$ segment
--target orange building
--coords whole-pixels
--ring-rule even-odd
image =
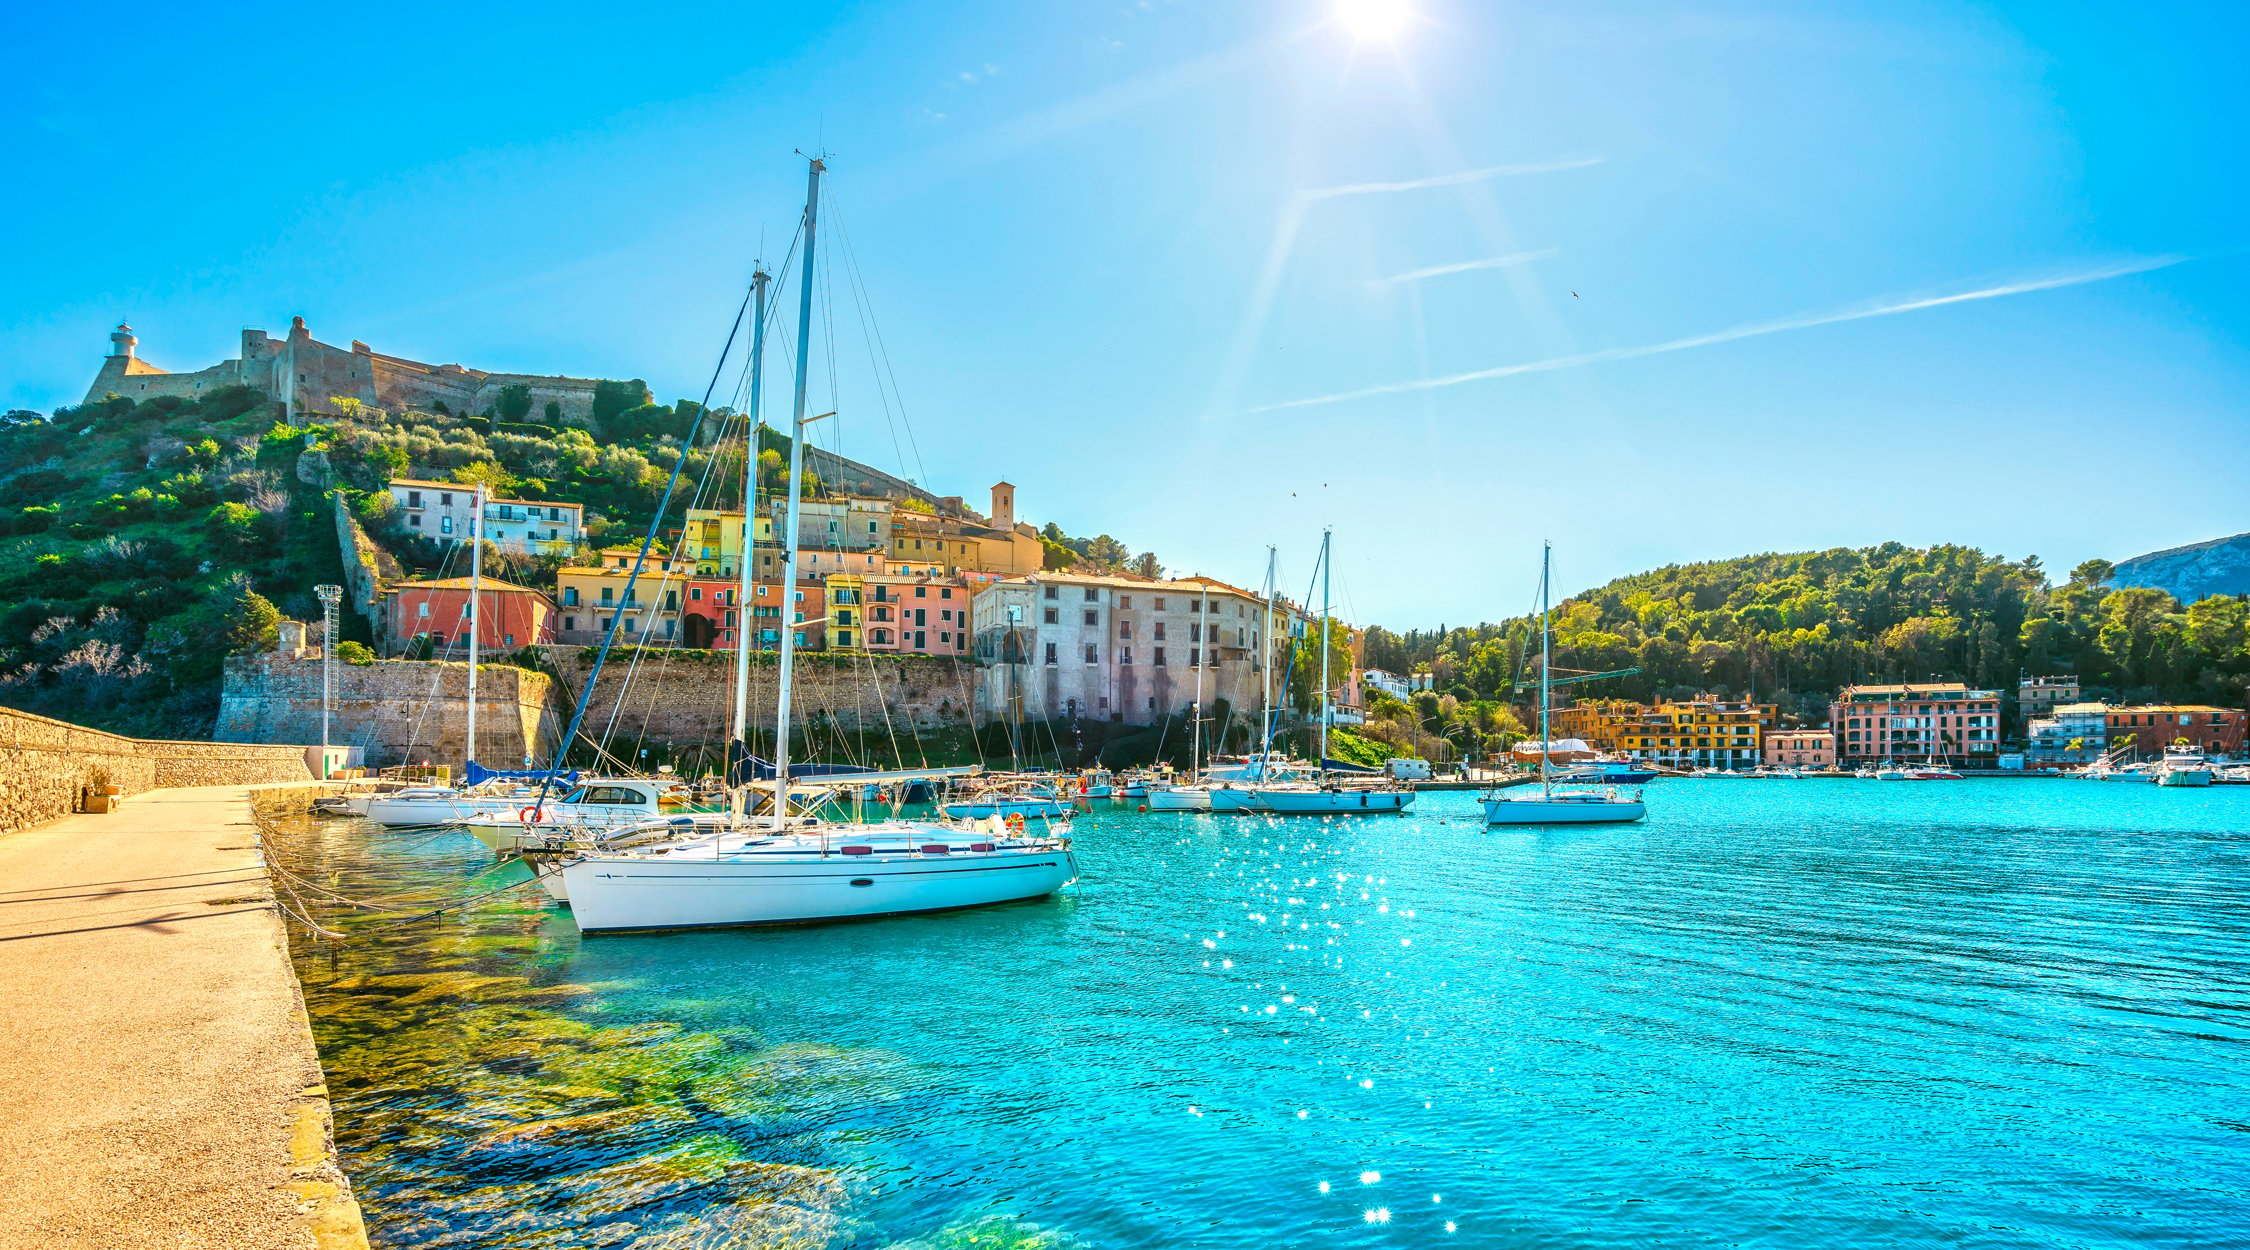
[[[443,656],[466,652],[472,579],[466,577],[399,583],[386,592],[384,616],[386,651],[394,655],[405,651],[418,637],[429,636],[436,654]],[[554,642],[555,604],[544,592],[486,577],[479,592],[479,648],[497,654],[523,647]]]

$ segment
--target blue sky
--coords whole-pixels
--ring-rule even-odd
[[[802,148],[830,151],[830,190],[905,408],[886,417],[847,268],[832,270],[835,369],[813,375],[843,414],[821,441],[972,500],[1005,474],[1025,516],[1157,551],[1169,567],[1255,582],[1269,542],[1300,586],[1324,523],[1336,525],[1339,594],[1352,617],[1401,627],[1499,618],[1526,604],[1545,534],[1566,590],[1667,562],[1898,539],[2040,555],[2052,569],[2250,530],[2250,273],[2243,202],[2250,152],[2250,10],[2228,5],[1476,3],[1416,0],[1395,39],[1353,37],[1329,1],[675,7],[633,16],[586,6],[18,7],[0,105],[11,177],[0,213],[0,404],[46,409],[78,399],[116,319],[129,316],[151,361],[191,369],[229,356],[245,324],[279,332],[298,313],[327,341],[484,368],[646,378],[663,398],[699,395],[753,259],[785,251],[803,193]]]

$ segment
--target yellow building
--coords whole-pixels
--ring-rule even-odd
[[[637,548],[613,548],[604,550],[600,567],[566,567],[557,571],[556,601],[558,610],[556,642],[571,644],[598,643],[609,629],[613,618],[623,615],[617,640],[627,645],[662,645],[677,642],[681,628],[681,605],[693,567],[683,558],[667,566],[655,558],[645,565],[627,593]]]
[[[825,579],[828,615],[827,639],[831,650],[844,651],[858,651],[864,648],[863,604],[865,596],[864,576],[857,573],[840,572],[829,574]]]
[[[744,513],[739,510],[691,509],[679,544],[682,554],[693,559],[698,576],[725,578],[738,576],[741,560]],[[773,547],[774,527],[770,516],[757,516],[752,537],[754,545]]]
[[[1578,737],[1597,749],[1675,768],[1751,769],[1761,763],[1765,732],[1775,725],[1774,705],[1712,699],[1697,699],[1649,706],[1622,700],[1583,700],[1551,714],[1555,739]]]

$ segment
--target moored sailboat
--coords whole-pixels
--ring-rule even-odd
[[[1493,790],[1480,800],[1487,825],[1530,825],[1624,823],[1643,819],[1647,810],[1637,792],[1629,797],[1617,791],[1605,789],[1556,789],[1546,748],[1540,750],[1540,789],[1535,793],[1512,794],[1507,790]],[[1541,682],[1540,743],[1551,744],[1550,616],[1551,612],[1551,544],[1543,545],[1541,588]]]
[[[779,644],[773,794],[769,817],[754,822],[743,815],[741,789],[732,786],[729,817],[721,827],[653,845],[588,849],[550,868],[581,932],[796,923],[943,910],[1044,897],[1077,878],[1067,822],[1044,822],[1037,833],[1020,832],[999,819],[965,827],[915,820],[844,824],[791,813],[787,801],[794,630],[782,629]],[[813,321],[814,263],[822,160],[811,160],[805,211],[786,518],[780,576],[784,586],[794,586],[800,528],[809,354]],[[752,341],[751,411],[755,420],[764,329],[766,274],[754,278],[757,318]],[[750,545],[753,456],[745,454],[744,546]],[[746,683],[737,681],[737,734],[746,735],[742,705]],[[747,629],[738,636],[738,663],[746,663]]]

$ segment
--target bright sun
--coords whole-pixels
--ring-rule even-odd
[[[1334,0],[1335,21],[1357,42],[1392,42],[1400,34],[1413,14],[1407,0]]]

